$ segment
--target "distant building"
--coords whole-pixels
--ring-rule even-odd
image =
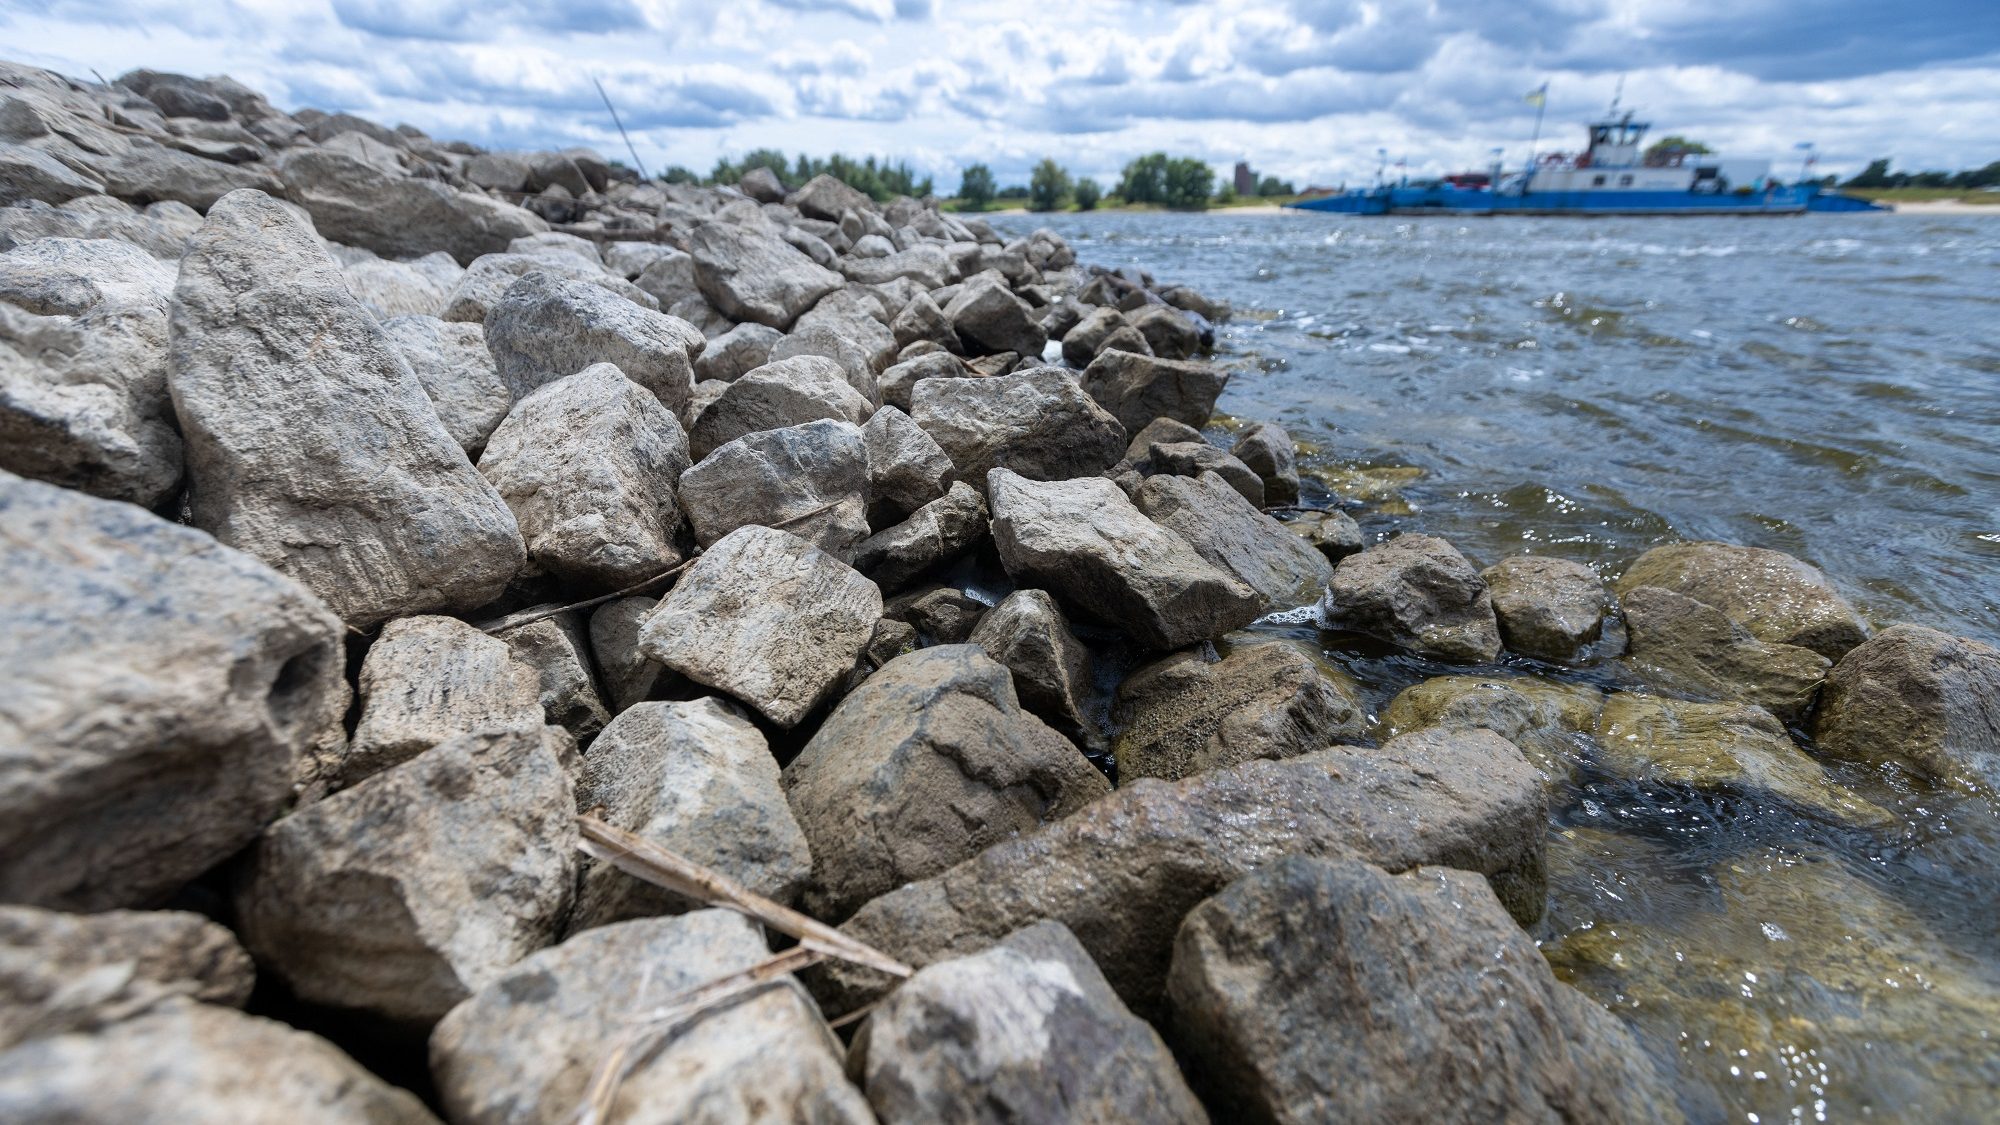
[[[1235,164],[1233,181],[1235,193],[1240,196],[1253,196],[1257,194],[1258,181],[1255,174],[1247,162],[1240,161]]]

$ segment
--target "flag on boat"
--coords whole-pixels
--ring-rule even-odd
[[[1524,101],[1539,108],[1545,106],[1548,83],[1545,83],[1524,95]]]

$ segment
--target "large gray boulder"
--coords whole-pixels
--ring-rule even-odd
[[[865,447],[860,428],[846,421],[821,420],[747,434],[722,445],[680,476],[679,494],[698,543],[706,548],[742,526],[784,524],[789,532],[844,561],[868,535],[868,479]]]
[[[1119,310],[1104,305],[1093,308],[1062,336],[1062,351],[1064,360],[1078,369],[1087,367],[1099,352],[1108,338],[1119,329],[1125,327],[1125,318]]]
[[[1335,747],[1283,761],[1260,760],[1171,783],[1142,778],[1062,820],[992,848],[943,874],[898,888],[862,907],[842,930],[917,967],[980,950],[1025,925],[1049,918],[1069,925],[1124,1000],[1143,1016],[1163,1015],[1163,990],[1175,930],[1188,910],[1236,879],[1287,854],[1359,857],[1393,872],[1431,863],[1486,874],[1514,917],[1530,922],[1540,915],[1545,894],[1542,867],[1547,810],[1540,777],[1516,749],[1491,733],[1405,735],[1374,749]],[[889,981],[869,970],[831,968],[818,981],[834,1010],[845,1010]]]
[[[1194,478],[1210,473],[1217,475],[1253,509],[1261,511],[1265,504],[1263,480],[1234,456],[1203,440],[1156,442],[1143,446],[1143,465],[1136,463],[1134,467],[1149,475],[1160,474]],[[1157,418],[1148,429],[1170,420]],[[1132,457],[1129,444],[1127,458]]]
[[[772,361],[809,357],[825,358],[835,364],[850,387],[871,403],[880,398],[880,390],[875,378],[877,368],[865,346],[839,329],[823,323],[808,325],[803,318],[793,330],[774,344],[770,354]]]
[[[1107,781],[1072,744],[1020,707],[1008,671],[973,645],[941,645],[892,659],[843,700],[784,773],[785,790],[812,847],[815,872],[805,901],[815,915],[835,919],[902,883],[934,876],[993,844],[1073,812],[1111,789]]]
[[[0,468],[101,496],[154,508],[170,497],[181,478],[182,448],[167,387],[168,312],[175,271],[139,247],[111,239],[50,238],[33,241],[0,255]]]
[[[1075,936],[1058,922],[1042,922],[1019,930],[985,951],[925,967],[884,1001],[858,1032],[849,1065],[884,1125],[926,1125],[931,1122],[1146,1123],[1205,1125],[1208,1120],[1158,1033],[1124,1006]]]
[[[514,658],[507,643],[453,617],[421,616],[389,621],[370,647],[359,672],[361,713],[347,751],[325,779],[344,788],[406,761],[458,735],[482,731],[540,732],[544,719],[534,672]]]
[[[995,274],[981,274],[963,284],[943,309],[943,314],[959,340],[983,352],[1011,352],[1034,359],[1040,356],[1046,343],[1046,335],[1027,304],[1011,292],[1005,280]]]
[[[657,311],[662,306],[654,296],[621,278],[572,258],[496,252],[478,257],[463,272],[447,294],[438,316],[445,321],[483,324],[492,310],[516,282],[530,272],[550,273],[571,281],[590,285],[626,299],[646,310]]]
[[[52,204],[59,204],[78,197],[102,194],[106,186],[102,180],[71,168],[47,153],[25,145],[0,143],[0,206],[11,206],[29,200],[37,200]]]
[[[640,644],[643,654],[693,680],[747,702],[781,727],[792,728],[832,693],[864,650],[883,611],[880,590],[848,565],[786,531],[747,525],[722,538],[693,563],[642,628]]]
[[[835,362],[819,356],[801,356],[767,362],[730,382],[711,403],[702,409],[689,434],[690,454],[698,462],[716,449],[746,435],[829,418],[859,426],[868,420],[873,408],[866,398],[851,387]]]
[[[1074,379],[1059,368],[1038,368],[992,378],[924,378],[911,387],[909,414],[950,457],[961,480],[980,481],[997,466],[1036,480],[1061,480],[1095,475],[1119,461],[1125,445],[1125,429],[1079,389]]]
[[[428,1026],[523,956],[552,942],[573,898],[577,866],[576,804],[570,778],[542,731],[462,735],[275,823],[250,853],[238,879],[235,899],[239,931],[254,955],[301,999],[418,1029]]]
[[[577,787],[579,808],[592,809],[607,823],[658,844],[775,901],[795,902],[812,872],[813,856],[781,788],[779,767],[759,729],[721,701],[710,696],[690,703],[642,702],[619,714],[593,742]],[[693,907],[688,900],[602,863],[587,869],[571,931],[639,917],[682,912]]]
[[[1465,662],[1493,661],[1500,655],[1501,641],[1488,589],[1478,571],[1446,540],[1432,536],[1407,533],[1342,560],[1335,569],[1324,604],[1327,619],[1336,626],[1361,632],[1424,655]]]
[[[1045,588],[1081,616],[1124,631],[1148,648],[1173,649],[1215,637],[1249,623],[1262,613],[1264,601],[1250,586],[1204,560],[1186,539],[1146,518],[1114,483],[1100,477],[1038,483],[1001,467],[987,476],[992,535],[1006,571],[1018,585]]]
[[[677,415],[687,406],[693,385],[693,359],[706,344],[699,330],[676,317],[646,309],[593,285],[569,280],[535,269],[510,286],[485,319],[484,333],[499,375],[517,399],[542,386],[601,363],[612,363],[629,379],[651,392],[667,410]]]
[[[296,776],[345,745],[342,718],[349,702],[341,625],[316,596],[250,557],[139,508],[0,473],[0,570],[8,595],[0,601],[0,770],[0,899],[82,911],[152,904],[243,847],[290,798]]]
[[[672,676],[664,667],[648,658],[639,648],[639,635],[642,624],[658,605],[657,597],[631,596],[607,602],[592,612],[588,624],[590,650],[603,685],[603,696],[610,713],[615,715],[640,702],[656,698],[656,693]]]
[[[474,459],[513,406],[514,395],[500,377],[480,325],[443,321],[428,315],[407,315],[381,321],[383,329],[417,377],[447,433],[466,451]]]
[[[956,477],[953,462],[932,437],[897,407],[883,407],[872,414],[863,428],[873,509],[876,515],[910,513],[943,496]]]
[[[1174,780],[1260,758],[1289,758],[1362,738],[1367,732],[1367,717],[1354,684],[1342,673],[1283,641],[1256,642],[1241,634],[1221,659],[1209,663],[1193,652],[1177,653],[1135,670],[1119,687],[1112,719],[1122,728],[1113,745],[1121,782],[1144,776]]]
[[[1197,352],[1201,345],[1201,332],[1183,312],[1165,304],[1150,304],[1128,313],[1127,324],[1143,337],[1152,355],[1179,361]]]
[[[1177,935],[1168,986],[1176,1045],[1221,1118],[1265,1122],[1502,1121],[1679,1122],[1675,1099],[1638,1040],[1607,1011],[1556,979],[1533,939],[1510,918],[1483,879],[1469,872],[1426,866],[1393,876],[1361,860],[1292,856],[1243,878],[1190,912]]]
[[[917,578],[963,555],[986,537],[988,512],[983,496],[964,482],[953,482],[945,495],[925,505],[905,520],[867,538],[853,550],[853,565],[890,594],[911,584]]]
[[[383,321],[406,315],[436,316],[445,306],[451,292],[465,272],[451,256],[440,251],[410,262],[391,261],[370,256],[358,261],[343,259],[342,271],[350,290],[361,305]]]
[[[820,173],[784,200],[807,218],[839,223],[846,212],[872,212],[875,204],[868,196],[831,175]]]
[[[919,341],[929,341],[949,350],[960,348],[960,343],[941,309],[928,293],[919,293],[896,315],[889,326],[899,350]]]
[[[1808,648],[1834,661],[1867,638],[1867,626],[1820,570],[1783,552],[1712,542],[1666,544],[1648,551],[1628,568],[1615,585],[1621,596],[1642,586],[1658,587],[1696,599],[1721,611],[1763,641]]]
[[[1092,360],[1080,379],[1084,390],[1133,433],[1157,417],[1167,417],[1197,428],[1207,425],[1217,399],[1229,381],[1227,373],[1205,363],[1165,359],[1108,349]]]
[[[971,373],[959,357],[940,350],[907,356],[881,373],[877,381],[882,404],[894,406],[908,413],[912,409],[913,389],[920,381],[933,378],[963,378]]]
[[[1643,681],[1660,690],[1711,700],[1729,700],[1754,704],[1787,721],[1803,720],[1833,662],[1809,648],[1763,642],[1720,611],[1698,600],[1655,587],[1643,586],[1628,590],[1622,601],[1628,639],[1628,667]]]
[[[592,655],[587,623],[580,611],[545,605],[521,611],[536,618],[521,625],[487,626],[505,642],[516,660],[531,669],[536,678],[541,713],[548,724],[566,729],[580,745],[586,745],[610,721],[611,715],[605,705],[592,670]]]
[[[250,998],[255,977],[251,959],[227,929],[197,914],[179,911],[110,911],[92,914],[71,914],[28,906],[0,906],[0,1053],[31,1039],[97,1029],[182,997],[238,1008]]]
[[[1827,754],[1863,762],[1894,758],[1914,765],[1927,775],[2000,795],[2000,649],[1919,626],[1898,624],[1849,651],[1834,668],[1824,688],[1814,723],[1815,742]]]
[[[690,464],[686,438],[676,417],[652,394],[609,363],[599,363],[526,394],[493,433],[477,467],[512,509],[532,560],[551,575],[589,588],[620,589],[656,575],[684,558],[678,536],[684,518],[674,488]]]
[[[784,335],[778,330],[752,322],[745,322],[708,341],[695,366],[697,380],[733,381],[768,362],[772,348]]]
[[[699,224],[689,235],[689,251],[693,257],[696,283],[703,297],[734,321],[753,321],[785,332],[822,297],[845,284],[844,277],[819,265],[781,239],[723,222]]]
[[[871,258],[844,258],[839,263],[840,271],[852,282],[869,285],[887,285],[899,279],[910,279],[927,290],[941,288],[959,275],[948,249],[936,245],[917,244],[883,257]]]
[[[410,367],[374,319],[351,298],[332,260],[287,208],[260,193],[243,191],[217,202],[182,262],[172,307],[170,387],[187,445],[192,522],[225,544],[251,553],[314,591],[350,624],[362,629],[393,616],[476,607],[496,597],[526,557],[512,513],[443,427]]]
[[[1201,557],[1255,589],[1268,608],[1294,608],[1319,601],[1332,577],[1334,568],[1319,552],[1284,526],[1249,503],[1212,471],[1197,478],[1164,475],[1151,477],[1142,484],[1133,499],[1140,512],[1186,539]]]
[[[753,922],[729,910],[705,910],[672,917],[629,921],[584,931],[499,975],[438,1024],[430,1039],[431,1072],[446,1114],[457,1125],[512,1125],[523,1122],[567,1122],[587,1103],[590,1084],[607,1055],[623,1046],[633,1047],[606,1120],[634,1125],[668,1125],[679,1122],[810,1122],[816,1125],[870,1125],[873,1119],[861,1094],[844,1079],[837,1041],[798,984],[785,977],[689,1018],[658,1022],[651,1037],[645,1015],[688,991],[742,972],[770,956],[765,938]]]
[[[967,639],[1009,670],[1021,704],[1079,744],[1091,745],[1099,739],[1095,727],[1086,714],[1092,687],[1090,651],[1075,637],[1054,598],[1041,589],[1015,590],[981,617]]]
[[[75,1033],[41,1039],[0,1054],[0,1118],[19,1125],[69,1125],[81,1122],[117,1122],[123,1125],[169,1125],[173,1123],[281,1121],[305,1125],[437,1125],[416,1095],[387,1084],[324,1039],[278,1022],[183,998],[93,1033]]]
[[[548,230],[547,224],[531,212],[478,193],[457,191],[433,180],[394,176],[377,167],[325,148],[300,147],[286,152],[276,164],[288,196],[310,214],[321,236],[392,258],[411,258],[442,249],[465,265],[481,255],[505,251],[514,238]]]
[[[1502,640],[1510,651],[1539,659],[1561,663],[1575,659],[1600,638],[1611,600],[1594,571],[1580,563],[1546,556],[1522,555],[1506,558],[1481,572],[1488,587]]]

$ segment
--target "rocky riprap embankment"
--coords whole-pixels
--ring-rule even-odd
[[[1707,543],[1660,547],[1625,572],[1621,610],[1587,567],[1523,557],[1481,571],[1442,539],[1411,533],[1371,547],[1342,513],[1269,514],[1300,494],[1294,444],[1276,425],[1250,425],[1226,451],[1204,435],[1227,376],[1201,357],[1228,308],[1134,272],[1086,271],[1049,231],[1013,241],[912,198],[879,205],[826,177],[789,194],[765,172],[723,191],[631,182],[593,153],[493,154],[340,115],[282,113],[239,84],[138,71],[105,88],[7,65],[0,76],[0,899],[0,1120],[571,1121],[598,1065],[636,1015],[768,956],[761,928],[579,856],[580,808],[920,966],[901,986],[849,965],[778,981],[692,1018],[627,1066],[611,1109],[615,1121],[1647,1120],[1678,1113],[1626,1028],[1554,978],[1521,927],[1542,913],[1547,794],[1594,739],[1600,767],[1672,785],[1750,787],[1854,824],[1887,815],[1834,783],[1784,724],[1815,730],[1822,753],[1883,759],[1989,792],[2000,780],[2000,652],[1921,628],[1869,632],[1817,571],[1779,554]],[[1329,624],[1439,660],[1488,665],[1508,650],[1550,664],[1619,658],[1659,695],[1552,684],[1495,669],[1418,684],[1373,722],[1353,683],[1313,647],[1242,629],[1269,612],[1319,604]],[[327,1039],[242,1010],[261,975],[267,1011],[325,1030],[426,1095],[380,1080]],[[844,1042],[826,1020],[881,1000]]]

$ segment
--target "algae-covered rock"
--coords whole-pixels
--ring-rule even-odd
[[[1339,627],[1355,630],[1425,655],[1466,662],[1492,661],[1500,655],[1501,640],[1488,588],[1477,570],[1446,540],[1430,535],[1404,534],[1343,560],[1335,569],[1324,605],[1329,622]]]
[[[1879,826],[1894,823],[1889,813],[1842,786],[1790,740],[1782,723],[1762,708],[1735,703],[1695,703],[1630,693],[1617,693],[1607,699],[1596,728],[1600,766],[1613,774],[1640,782],[1684,786],[1704,790],[1727,789],[1765,794],[1839,822]]]
[[[1388,737],[1422,729],[1489,730],[1513,742],[1552,784],[1573,780],[1589,750],[1605,695],[1594,688],[1524,677],[1494,678],[1450,675],[1427,680],[1398,693],[1381,718]]]
[[[1580,563],[1543,556],[1523,555],[1504,559],[1481,573],[1488,585],[1503,641],[1510,650],[1532,657],[1558,662],[1572,660],[1587,646],[1599,638],[1609,605],[1608,594],[1594,572]]]
[[[1654,688],[1706,698],[1758,704],[1788,722],[1804,717],[1832,662],[1809,648],[1761,641],[1719,610],[1692,598],[1654,587],[1638,587],[1624,595],[1623,605],[1628,634],[1629,668]]]
[[[1722,611],[1763,641],[1809,648],[1834,661],[1869,635],[1859,616],[1819,569],[1782,552],[1715,542],[1667,544],[1647,551],[1627,569],[1616,585],[1621,596],[1642,586],[1654,586],[1691,597]]]

